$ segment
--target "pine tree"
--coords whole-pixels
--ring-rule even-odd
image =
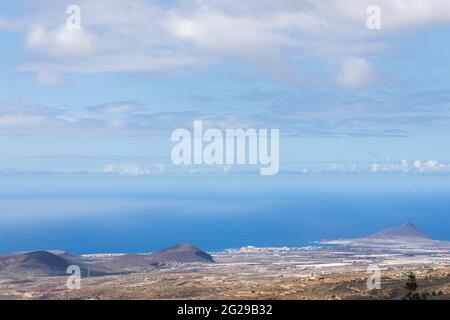
[[[417,283],[415,275],[411,272],[407,273],[407,280],[405,284],[405,289],[409,290],[407,291],[409,292],[405,295],[404,299],[413,300],[420,300],[421,298],[421,296],[417,293],[415,292],[418,286]]]
[[[415,275],[411,272],[410,271],[407,275],[407,281],[405,285],[405,288],[411,292],[409,293],[411,293],[417,289],[417,283]]]

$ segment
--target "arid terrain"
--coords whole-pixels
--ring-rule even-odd
[[[318,248],[267,248],[263,249],[245,248],[213,254],[216,263],[191,263],[169,265],[149,271],[119,275],[111,275],[96,277],[82,277],[80,290],[69,290],[66,286],[67,276],[47,277],[15,277],[2,276],[0,282],[0,298],[5,299],[400,299],[405,293],[404,284],[406,279],[405,272],[413,271],[417,277],[419,291],[437,292],[441,291],[444,295],[435,298],[450,299],[450,254],[415,255],[395,253],[366,252],[320,247]],[[381,290],[371,290],[367,289],[367,280],[370,275],[366,267],[376,263],[381,268]]]
[[[7,299],[401,299],[408,292],[405,288],[407,273],[411,272],[416,276],[419,294],[426,292],[430,294],[428,299],[450,299],[450,243],[432,240],[423,235],[413,235],[415,226],[407,224],[395,229],[358,239],[330,240],[311,246],[299,248],[264,248],[246,247],[208,254],[188,244],[182,244],[151,254],[116,255],[98,254],[75,256],[62,252],[52,252],[57,256],[67,260],[60,260],[47,254],[19,255],[1,258],[8,272],[0,272],[0,299]],[[81,264],[81,289],[67,289],[68,275],[61,275],[61,269],[53,269],[47,266],[49,260],[65,268],[70,261]],[[368,279],[375,274],[373,270],[380,270],[380,289],[368,286]],[[25,271],[30,264],[32,270],[39,270],[38,275]],[[42,272],[51,272],[56,275],[42,276]]]

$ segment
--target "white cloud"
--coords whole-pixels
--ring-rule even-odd
[[[103,173],[116,174],[125,175],[138,176],[143,175],[147,175],[151,174],[151,170],[147,167],[141,168],[139,165],[135,164],[131,164],[117,165],[109,164],[104,167],[103,172]]]
[[[0,132],[3,134],[9,134],[24,133],[29,134],[44,133],[66,133],[71,134],[75,132],[79,133],[101,131],[115,131],[127,127],[128,123],[123,119],[116,119],[114,114],[107,115],[101,119],[94,116],[90,117],[86,116],[84,117],[74,116],[69,108],[54,108],[38,104],[25,98],[21,98],[9,101],[0,102]]]
[[[350,57],[343,60],[342,68],[336,79],[339,84],[346,87],[355,88],[359,88],[364,87],[370,85],[374,83],[376,79],[376,73],[374,69],[370,63],[366,60],[362,58],[358,57]]]
[[[139,110],[139,103],[132,101],[121,101],[117,102],[109,103],[91,107],[89,107],[90,110],[101,113],[115,115],[127,114],[132,113],[138,110]]]
[[[434,160],[429,160],[425,161],[417,160],[412,161],[412,166],[410,165],[408,160],[404,159],[399,162],[390,161],[386,163],[373,163],[371,166],[369,171],[373,173],[450,173],[450,164],[441,162]]]
[[[37,82],[42,85],[45,86],[54,86],[59,85],[63,83],[63,80],[60,74],[57,70],[49,68],[41,68],[37,73]]]
[[[81,0],[77,1],[82,13],[82,30],[72,30],[64,27],[65,7],[71,2],[62,0],[56,7],[53,1],[42,0],[42,11],[28,18],[27,48],[43,55],[44,61],[28,61],[21,66],[21,71],[38,72],[44,66],[58,69],[61,73],[82,73],[148,71],[164,71],[182,67],[202,65],[230,58],[253,64],[277,78],[294,79],[303,71],[292,68],[292,60],[305,58],[330,59],[357,56],[362,57],[385,48],[381,37],[407,29],[450,23],[450,2],[439,0],[418,1],[414,0],[380,0],[376,2],[382,9],[382,32],[375,33],[366,29],[367,7],[373,4],[373,0],[281,0],[277,1],[259,0],[240,1],[236,0],[215,0],[203,1],[187,0],[175,2],[136,0],[132,2],[125,0]],[[374,69],[361,57],[344,63],[342,73],[338,78],[343,85],[357,87],[373,83]],[[0,25],[6,25],[10,22],[2,19]]]
[[[364,163],[353,163],[349,162],[341,163],[334,163],[328,167],[302,168],[297,168],[296,172],[301,173],[323,173],[350,174],[361,174],[365,173],[376,174],[445,174],[450,173],[450,163],[443,162],[435,160],[431,160],[423,161],[419,160],[409,161],[405,159],[398,161],[393,161],[388,159],[384,162]]]
[[[0,116],[0,128],[11,127],[40,127],[44,125],[44,124],[48,122],[46,118],[41,116],[33,115],[25,115],[21,114],[19,115],[8,115]]]
[[[417,171],[418,170],[420,169],[422,165],[422,161],[418,160],[415,160],[414,163],[414,167]]]
[[[195,112],[150,112],[137,101],[120,101],[82,108],[75,108],[67,106],[57,108],[41,105],[26,98],[20,98],[15,100],[0,102],[0,134],[64,134],[73,135],[118,134],[139,134],[160,133],[169,134],[174,128],[191,126],[195,118],[213,119],[212,116],[204,116]]]
[[[416,28],[428,25],[435,25],[445,23],[449,23],[450,19],[450,1],[434,0],[379,0],[375,1],[371,0],[334,0],[332,6],[334,11],[343,18],[359,23],[366,21],[366,17],[360,14],[370,5],[376,5],[380,7],[382,20],[382,29],[388,32]]]
[[[95,47],[94,45],[95,39],[93,35],[82,28],[80,29],[70,29],[64,24],[48,31],[45,27],[38,25],[34,25],[30,26],[27,34],[26,45],[28,49],[37,51],[46,54],[58,57],[62,56],[67,57],[81,56],[95,53]]]
[[[52,108],[46,107],[32,101],[25,97],[21,97],[21,98],[0,102],[0,115],[20,114],[41,115],[47,115],[55,112],[56,110]]]
[[[157,175],[162,175],[166,173],[167,168],[167,164],[161,163],[157,163],[145,165],[134,163],[130,163],[126,164],[108,164],[103,167],[102,173],[109,174],[114,174],[134,176]]]
[[[245,1],[235,0],[211,0],[207,1],[185,0],[176,2],[136,0],[77,0],[82,16],[81,30],[69,29],[65,27],[66,7],[72,2],[42,0],[35,14],[8,19],[0,16],[0,28],[25,31],[26,48],[41,55],[37,58],[29,59],[19,66],[19,70],[38,74],[38,82],[47,85],[60,80],[48,76],[42,69],[58,70],[61,75],[68,73],[83,74],[110,72],[164,72],[234,59],[257,67],[277,79],[292,81],[302,80],[306,76],[303,71],[293,68],[293,61],[303,58],[337,62],[349,57],[366,57],[388,47],[388,36],[394,34],[409,33],[414,29],[450,23],[450,2],[441,0],[379,0],[375,2],[371,0],[280,0],[276,1],[262,0]],[[365,60],[348,60],[337,79],[339,84],[353,88],[362,87],[374,83],[375,69]],[[366,29],[367,7],[374,4],[381,8],[382,30],[375,32]]]
[[[107,121],[108,128],[109,127],[115,129],[119,129],[127,127],[127,122],[125,120],[119,119],[111,119]]]

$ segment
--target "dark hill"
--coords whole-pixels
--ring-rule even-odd
[[[68,259],[72,261],[81,261],[82,259],[77,255],[66,251],[60,250],[46,250],[46,251],[61,257]]]
[[[429,241],[430,237],[422,232],[416,227],[411,223],[407,223],[396,227],[390,228],[384,230],[370,235],[364,238],[369,239],[391,239],[396,240],[394,239],[411,238],[418,238]]]
[[[0,274],[30,276],[44,277],[49,276],[67,276],[67,268],[71,265],[78,265],[80,268],[82,276],[88,274],[94,276],[107,274],[107,272],[95,266],[88,266],[71,260],[59,255],[46,251],[37,251],[12,255],[6,256],[0,256]]]
[[[110,268],[115,270],[134,269],[153,269],[165,264],[172,263],[191,263],[195,262],[206,263],[210,263],[214,262],[213,258],[207,253],[189,244],[181,244],[150,254],[127,254],[115,257],[110,261],[106,263]]]
[[[195,247],[188,243],[184,243],[167,248],[155,253],[151,254],[150,256],[153,260],[163,262],[178,262],[182,263],[187,262],[203,262],[210,263],[214,262],[214,261],[211,255],[204,251]]]

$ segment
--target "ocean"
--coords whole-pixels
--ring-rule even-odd
[[[144,176],[132,177],[128,176],[77,174],[3,175],[0,182],[0,253],[50,249],[60,249],[79,254],[92,253],[149,252],[183,242],[189,242],[207,251],[217,251],[244,246],[301,246],[310,245],[324,238],[358,237],[410,221],[434,239],[450,240],[450,176],[416,175],[365,175],[361,174],[311,175],[279,175],[271,178],[249,175],[226,175]]]

